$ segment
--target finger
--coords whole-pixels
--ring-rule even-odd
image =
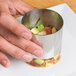
[[[19,3],[18,1],[16,5],[15,3],[15,7],[18,12],[22,15],[23,15],[28,12],[34,9],[37,9],[33,7],[22,1],[19,1]]]
[[[1,52],[0,53],[0,64],[4,66],[4,67],[8,67],[10,64],[10,62],[6,55]]]
[[[8,14],[4,13],[2,13],[2,15],[0,17],[0,22],[1,26],[2,26],[10,30],[11,31],[15,34],[26,39],[31,39],[32,37],[32,35],[30,31],[23,25],[17,21],[16,20],[15,18]]]
[[[38,57],[42,57],[43,55],[43,49],[39,46],[36,44],[28,40],[25,40],[25,41],[24,45],[25,43],[24,50]]]
[[[9,1],[8,4],[8,8],[11,14],[11,15],[15,16],[16,14],[16,10],[13,4],[14,3]]]
[[[10,7],[8,7],[10,12],[12,16],[15,16],[16,15],[16,11],[13,5],[10,5]]]
[[[25,38],[20,38],[16,36],[10,32],[5,29],[2,30],[2,28],[0,28],[0,33],[4,38],[10,42],[15,45],[28,52],[38,57],[44,56],[43,55],[43,49],[39,46],[31,41],[27,40],[23,39]],[[6,32],[5,33],[5,31],[6,31]]]
[[[18,8],[17,10],[16,8],[16,14],[19,15],[24,15],[25,13],[22,9]]]
[[[4,12],[10,14],[11,14],[6,3],[5,2],[3,6],[1,2],[0,4],[0,9],[1,11],[0,12]]]
[[[37,40],[35,36],[32,34],[32,38],[31,41],[32,41],[43,48],[43,44]]]
[[[31,54],[26,52],[19,48],[6,41],[5,39],[0,36],[0,49],[3,50],[5,50],[3,51],[14,57],[18,59],[20,59],[26,62],[28,62],[32,60],[33,58]]]

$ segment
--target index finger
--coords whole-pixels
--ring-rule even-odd
[[[12,32],[18,36],[20,36],[26,39],[31,39],[32,37],[32,35],[29,29],[28,29],[23,25],[17,21],[14,17],[6,13],[2,13],[0,16],[0,22],[1,26],[2,26],[8,29]]]

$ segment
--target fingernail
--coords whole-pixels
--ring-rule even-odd
[[[6,60],[2,60],[1,63],[4,67],[7,63],[7,61]]]
[[[31,39],[32,35],[29,33],[25,32],[21,35],[26,39]]]
[[[24,54],[23,59],[25,62],[29,62],[32,61],[33,58],[29,55],[25,55]]]
[[[39,50],[35,50],[34,52],[34,56],[35,55],[38,57],[42,57],[43,53],[43,52]]]

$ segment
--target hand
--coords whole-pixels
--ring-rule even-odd
[[[10,65],[10,61],[7,57],[3,52],[4,52],[18,59],[20,59],[26,62],[28,62],[32,60],[33,59],[33,55],[38,56],[36,57],[41,57],[43,54],[43,49],[41,48],[42,44],[37,40],[36,39],[26,27],[20,23],[16,21],[16,20],[13,16],[17,15],[18,14],[23,15],[27,12],[33,9],[34,9],[36,8],[32,7],[25,3],[21,0],[0,0],[0,51],[1,49],[0,54],[0,65],[1,63],[4,67],[8,67]]]

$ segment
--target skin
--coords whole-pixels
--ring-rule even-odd
[[[4,66],[4,67],[8,67],[10,65],[10,61],[7,56],[2,52],[4,52],[10,55],[15,58],[19,59],[25,62],[28,62],[32,60],[33,59],[33,55],[38,56],[36,57],[40,57],[43,56],[43,52],[42,45],[38,40],[37,41],[34,35],[32,35],[32,34],[26,27],[17,21],[16,20],[13,16],[18,15],[18,14],[23,15],[31,10],[35,9],[37,8],[32,7],[29,5],[25,3],[21,0],[0,0],[0,64]]]

